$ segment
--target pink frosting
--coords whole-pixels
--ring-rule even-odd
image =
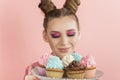
[[[85,56],[85,58],[84,56],[80,62],[80,64],[85,66],[88,67],[96,66],[96,63],[93,57],[94,56]]]
[[[41,64],[45,66],[46,66],[47,62],[48,62],[49,58],[51,55],[52,54],[45,54],[41,56],[39,62]]]

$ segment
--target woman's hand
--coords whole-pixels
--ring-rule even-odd
[[[25,80],[41,80],[37,78],[33,75],[26,75],[25,78]]]

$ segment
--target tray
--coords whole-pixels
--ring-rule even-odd
[[[38,75],[33,75],[35,76],[41,80],[99,80],[100,77],[102,77],[103,73],[101,70],[96,70],[96,77],[95,78],[87,79],[71,79],[61,78],[63,79],[55,78],[51,78],[45,77]]]

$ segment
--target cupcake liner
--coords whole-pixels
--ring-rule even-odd
[[[62,78],[64,73],[64,71],[63,70],[55,69],[46,69],[46,76],[52,78]]]
[[[83,78],[84,79],[74,79],[62,78],[52,78],[44,76],[37,75],[33,75],[35,76],[41,80],[99,80],[99,78],[103,76],[104,73],[100,70],[96,70],[96,73],[95,78],[91,78],[87,79]]]
[[[96,70],[97,69],[87,69],[89,70],[85,70],[85,74],[84,78],[88,78],[86,79],[91,78],[95,78]]]
[[[83,71],[68,71],[66,72],[67,78],[74,79],[83,79],[85,74],[85,72]]]

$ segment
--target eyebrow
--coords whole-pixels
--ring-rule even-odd
[[[67,32],[70,31],[75,31],[75,29],[69,29],[71,30],[67,30]]]
[[[52,31],[49,33],[61,33],[58,31]]]
[[[75,31],[75,29],[69,29],[71,30],[67,30],[66,32],[71,31]],[[60,32],[58,31],[50,31],[53,32]]]

